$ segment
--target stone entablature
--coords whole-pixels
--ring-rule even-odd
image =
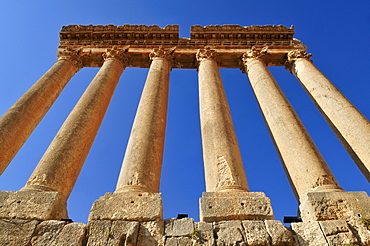
[[[63,26],[60,35],[60,40],[59,53],[65,49],[77,49],[82,48],[82,52],[83,56],[82,60],[85,67],[100,67],[103,62],[102,56],[106,51],[107,48],[114,46],[121,48],[129,45],[128,53],[131,55],[130,67],[138,67],[147,68],[151,65],[148,56],[154,48],[161,46],[167,49],[176,49],[173,55],[174,59],[173,68],[188,68],[193,69],[197,67],[196,54],[198,49],[202,49],[206,46],[216,49],[220,58],[219,67],[224,68],[240,68],[240,57],[253,46],[261,48],[267,46],[269,47],[269,51],[266,55],[266,62],[268,66],[282,66],[285,64],[286,56],[291,50],[296,49],[305,51],[306,47],[298,40],[293,38],[294,32],[294,27],[274,26],[270,25],[262,26],[247,26],[245,27],[238,25],[207,26],[203,27],[196,25],[191,27],[190,38],[179,38],[179,25],[168,25],[163,28],[157,26],[131,25],[116,26],[112,25],[102,26],[103,25],[93,26],[72,25],[68,26]]]

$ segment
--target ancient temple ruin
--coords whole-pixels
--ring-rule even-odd
[[[313,64],[302,42],[294,38],[294,27],[276,26],[241,26],[237,25],[209,26],[191,26],[190,38],[179,38],[179,26],[116,25],[72,25],[61,28],[57,62],[0,119],[0,173],[4,171],[71,78],[83,67],[101,67],[62,126],[24,187],[19,191],[0,191],[0,241],[8,245],[370,245],[370,199],[366,192],[347,192],[341,188],[297,115],[269,71],[267,66],[281,66],[295,75],[366,178],[370,181],[370,123]],[[198,69],[200,115],[206,190],[200,199],[200,222],[195,223],[191,218],[163,220],[161,195],[159,190],[165,134],[170,73],[172,69]],[[250,192],[248,185],[228,105],[218,68],[240,68],[248,77],[299,204],[300,218],[288,228],[274,218],[270,199],[262,192]],[[106,194],[92,204],[88,224],[69,223],[66,204],[99,128],[120,77],[126,67],[150,68],[147,77],[125,154],[115,192]]]

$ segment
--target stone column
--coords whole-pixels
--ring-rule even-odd
[[[260,51],[253,48],[251,51],[244,54],[243,59],[244,65],[254,92],[274,142],[294,191],[300,203],[300,213],[304,221],[335,219],[354,219],[357,212],[362,213],[363,209],[357,209],[360,207],[368,207],[369,198],[364,193],[354,193],[344,192],[339,186],[333,175],[292,107],[268,70],[263,60],[264,55],[267,51],[267,48]],[[343,201],[349,206],[345,208],[343,206]],[[344,212],[337,207],[343,207]]]
[[[299,50],[292,50],[288,55],[290,71],[295,75],[312,99],[346,149],[370,183],[370,123],[338,89],[315,67],[309,59],[311,55]]]
[[[170,51],[166,51],[162,49],[155,49],[150,55],[151,62],[150,69],[145,84],[132,128],[116,189],[116,192],[137,190],[143,192],[158,193],[159,189],[165,136],[168,99],[169,81],[169,75],[171,68],[171,58]]]
[[[278,152],[279,153],[297,199],[307,192],[320,189],[340,189],[333,175],[299,118],[272,76],[266,66],[262,59],[267,49],[260,50],[253,49],[249,52],[243,55],[243,59],[244,65],[257,100],[273,139]]]
[[[200,213],[201,221],[213,221],[235,219],[253,219],[270,218],[273,216],[271,206],[268,199],[261,193],[250,193],[248,187],[243,165],[229,109],[215,57],[217,54],[209,49],[198,50],[196,57],[199,63],[198,69],[199,87],[200,120],[201,124],[202,144],[206,186],[206,192],[204,192],[200,201],[201,210]],[[263,212],[250,210],[250,208],[257,207],[256,203],[261,203],[265,209]],[[255,217],[257,213],[261,217]]]
[[[150,55],[151,63],[150,68],[141,97],[131,132],[118,181],[115,193],[108,193],[94,203],[90,213],[89,220],[110,219],[137,220],[141,221],[154,220],[162,217],[162,199],[159,190],[165,136],[169,83],[169,75],[172,64],[172,50],[164,50],[162,47],[154,50]]]
[[[81,62],[79,61],[80,55],[80,50],[68,49],[58,54],[59,58],[52,68],[51,68],[22,96],[0,119],[0,173],[1,175],[27,139],[55,101],[67,83],[82,66]]]
[[[62,201],[65,203],[71,192],[86,158],[91,146],[98,131],[115,89],[121,75],[125,67],[121,60],[123,61],[124,51],[112,48],[104,56],[105,60],[101,68],[80,99],[66,120],[47,150],[25,186],[22,190],[55,191],[60,195]]]
[[[199,94],[200,116],[202,140],[204,167],[205,171],[206,189],[207,192],[232,190],[249,191],[245,173],[232,121],[228,104],[218,69],[218,65],[214,58],[216,54],[212,51],[207,49],[197,51],[197,59],[199,63],[198,73],[199,83]]]

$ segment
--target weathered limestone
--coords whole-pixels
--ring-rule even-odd
[[[290,246],[294,245],[294,241],[292,232],[285,227],[281,222],[282,221],[272,220],[266,220],[264,221],[266,228],[266,229],[271,239],[271,244],[277,246]]]
[[[141,193],[137,192],[122,192],[120,193],[107,193],[94,202],[91,209],[89,216],[89,221],[96,220],[127,220],[146,221],[150,221],[162,218],[162,199],[160,193],[149,193],[145,192]]]
[[[198,73],[199,79],[199,92],[200,114],[201,127],[206,188],[207,192],[203,193],[203,197],[200,200],[200,220],[208,222],[212,221],[244,219],[269,218],[273,218],[272,210],[270,202],[268,198],[261,194],[257,195],[249,193],[248,186],[240,153],[226,97],[223,87],[217,64],[215,60],[216,53],[209,49],[198,50],[197,59],[199,63]],[[216,192],[226,192],[219,195]],[[254,210],[255,207],[262,208]]]
[[[0,176],[12,160],[27,139],[55,101],[67,83],[82,66],[79,60],[80,56],[79,55],[80,50],[72,50],[70,49],[58,54],[59,58],[52,68],[51,68],[22,96],[0,119]]]
[[[360,218],[358,217],[370,218],[370,197],[364,192],[308,192],[300,198],[300,214],[304,222],[307,221],[336,220],[343,220],[347,221]]]
[[[315,67],[309,59],[311,55],[301,51],[293,50],[288,53],[288,58],[290,70],[297,78],[306,90],[337,136],[360,169],[370,183],[370,123],[354,106],[320,71]]]
[[[33,236],[31,240],[31,245],[39,246],[48,245],[57,245],[58,243],[57,239],[63,228],[67,222],[54,220],[50,220],[48,221],[44,221],[37,225],[36,229]]]
[[[199,93],[200,115],[203,155],[205,173],[206,189],[208,192],[233,190],[248,191],[248,186],[239,149],[225,93],[223,87],[217,64],[214,58],[217,54],[209,49],[198,50],[197,59],[199,63],[198,73],[199,81]]]
[[[43,192],[29,190],[25,191],[0,191],[0,219],[14,219],[37,220],[48,220],[55,219],[68,218],[65,202],[61,198],[59,193],[54,191]]]
[[[0,236],[1,242],[3,245],[12,246],[28,246],[34,232],[39,222],[40,221],[34,220],[24,220],[12,219],[8,220],[2,219],[0,221]]]
[[[169,219],[164,221],[165,231],[166,236],[191,236],[191,235],[194,231],[194,219],[190,218],[185,218],[181,219]]]
[[[243,56],[243,61],[248,77],[274,141],[276,148],[280,155],[285,169],[296,195],[298,199],[307,192],[321,190],[333,190],[342,191],[330,170],[297,115],[263,62],[262,58],[268,49],[257,50],[252,48],[252,50]]]
[[[116,192],[126,191],[159,192],[160,177],[161,173],[164,144],[168,100],[169,78],[169,73],[171,69],[171,51],[160,49],[154,49],[150,56],[152,61],[133,125],[130,137],[123,162],[119,178],[117,183]]]
[[[273,219],[273,212],[270,200],[263,192],[203,192],[202,197],[200,200],[200,220],[207,222],[227,220],[267,220]]]
[[[122,55],[124,51],[119,51],[112,49],[106,53],[106,60],[98,73],[78,102],[66,120],[31,176],[23,190],[57,191],[61,197],[62,201],[65,203],[73,187],[81,169],[92,144],[102,121],[122,72],[125,66],[116,58]]]

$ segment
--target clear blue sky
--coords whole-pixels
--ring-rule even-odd
[[[60,30],[63,25],[78,24],[86,25],[91,24],[139,24],[164,26],[168,24],[179,24],[181,37],[189,37],[190,25],[239,24],[243,26],[254,25],[279,24],[296,27],[296,37],[308,46],[308,52],[312,53],[314,63],[369,120],[370,116],[370,83],[368,74],[370,50],[367,46],[370,40],[370,0],[342,1],[319,0],[303,1],[209,1],[125,0],[92,1],[0,0],[0,115],[4,114],[55,62]],[[187,213],[198,221],[198,200],[205,189],[199,123],[197,71],[175,69],[171,72],[169,106],[165,149],[161,185],[165,218],[175,217],[179,213]],[[86,222],[92,203],[107,192],[114,191],[136,109],[145,80],[147,69],[128,68],[123,74],[103,123],[68,202],[69,215],[76,222]],[[262,191],[271,198],[276,220],[286,215],[296,215],[297,204],[271,140],[246,76],[237,69],[228,70],[222,69],[221,74],[229,103],[249,184],[251,191]],[[275,67],[270,69],[287,97],[294,107],[342,187],[349,191],[370,191],[369,184],[334,135],[297,80],[284,67]],[[0,179],[0,190],[18,190],[22,188],[65,119],[97,72],[98,68],[84,68],[73,78]]]

